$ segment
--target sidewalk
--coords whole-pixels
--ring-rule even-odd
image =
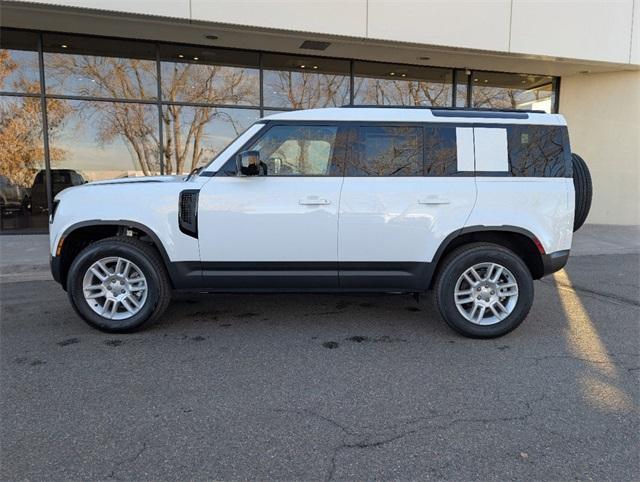
[[[48,249],[48,235],[1,235],[0,240],[0,282],[11,282],[37,280],[50,280]],[[571,255],[575,256],[596,255],[606,255],[640,253],[640,226],[594,225],[586,225],[575,234]]]

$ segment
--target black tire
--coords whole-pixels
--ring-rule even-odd
[[[165,266],[163,262],[155,248],[134,238],[121,236],[117,236],[98,241],[89,245],[75,258],[70,267],[67,279],[67,292],[75,311],[91,326],[102,331],[112,333],[125,333],[135,331],[145,323],[153,321],[163,314],[171,300],[171,287]],[[101,316],[91,309],[85,299],[83,293],[83,279],[86,272],[95,261],[108,256],[119,256],[131,261],[137,265],[144,275],[147,281],[147,298],[142,308],[136,314],[125,320],[112,320]]]
[[[473,243],[457,248],[446,257],[436,279],[435,288],[435,299],[437,307],[442,317],[449,326],[462,335],[473,338],[495,338],[506,334],[513,330],[525,319],[529,312],[533,301],[534,291],[532,276],[528,268],[520,258],[510,250],[498,245],[490,243]],[[477,264],[487,262],[498,263],[510,271],[518,285],[518,298],[512,312],[502,320],[490,325],[480,325],[467,320],[460,312],[455,303],[454,294],[456,283],[466,270]]]
[[[573,232],[577,231],[584,223],[589,213],[592,201],[593,190],[590,172],[586,163],[578,154],[572,154],[573,176],[573,180],[575,192],[575,210]]]

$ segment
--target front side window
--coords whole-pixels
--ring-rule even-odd
[[[258,151],[262,174],[280,176],[321,176],[330,175],[338,131],[338,126],[312,126],[304,125],[296,126],[286,125],[271,127],[249,150]]]
[[[358,177],[377,176],[423,176],[423,136],[422,127],[416,126],[363,126],[358,129],[357,148],[348,165],[346,175]]]
[[[566,163],[568,150],[565,146],[566,134],[566,128],[558,126],[517,125],[508,127],[507,132],[509,159],[512,176],[541,177],[561,177],[570,176],[570,162]]]

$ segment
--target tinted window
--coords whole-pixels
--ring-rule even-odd
[[[567,158],[570,154],[569,149],[565,149],[566,139],[566,128],[557,126],[512,126],[508,128],[508,142],[510,167],[512,175],[516,176],[539,177],[559,177],[570,176],[570,161],[567,165]]]
[[[398,127],[370,126],[358,128],[357,147],[347,169],[346,175],[351,176],[421,176],[423,172],[423,166],[422,127]]]
[[[268,130],[250,149],[258,151],[261,164],[266,167],[266,175],[287,176],[315,176],[330,175],[331,162],[336,144],[336,139],[338,130],[338,126],[305,126],[275,126]]]
[[[442,176],[455,175],[457,172],[457,158],[456,127],[425,127],[425,176]]]

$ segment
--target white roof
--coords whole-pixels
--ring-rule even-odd
[[[327,108],[291,111],[279,113],[264,117],[263,120],[310,121],[362,121],[395,122],[426,122],[449,123],[470,123],[479,124],[483,123],[498,124],[527,124],[550,125],[567,125],[563,115],[555,114],[523,112],[528,114],[528,118],[508,118],[496,116],[500,112],[494,111],[475,111],[480,117],[455,116],[456,110],[446,110],[448,116],[437,116],[432,113],[432,109],[426,108],[369,108],[347,107],[345,108]],[[460,113],[474,111],[471,109],[467,111],[459,111]],[[485,112],[487,116],[482,116]]]

